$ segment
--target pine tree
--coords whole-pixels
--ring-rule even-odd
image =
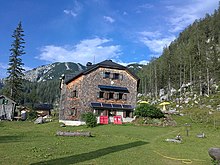
[[[9,89],[9,94],[11,98],[19,103],[21,99],[22,89],[22,79],[24,70],[22,60],[20,57],[24,54],[25,54],[24,50],[24,46],[25,42],[23,38],[24,36],[21,22],[20,21],[17,27],[14,31],[12,37],[14,38],[14,42],[13,40],[10,51],[11,53],[9,59],[9,68],[7,69],[8,71],[9,76],[7,78],[7,86]]]

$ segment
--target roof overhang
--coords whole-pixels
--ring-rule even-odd
[[[112,86],[102,85],[98,85],[98,86],[101,90],[108,91],[113,91],[118,92],[129,93],[129,90],[125,87]]]

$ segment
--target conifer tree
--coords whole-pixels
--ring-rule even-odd
[[[12,36],[14,39],[14,40],[11,45],[9,61],[8,75],[9,74],[7,78],[7,86],[9,90],[9,96],[13,99],[19,103],[20,101],[22,90],[22,78],[24,74],[24,70],[22,61],[21,57],[24,53],[25,55],[24,46],[25,42],[23,38],[24,37],[23,30],[21,22],[20,21],[17,27],[14,31]]]

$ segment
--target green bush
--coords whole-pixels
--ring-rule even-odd
[[[202,123],[207,124],[211,122],[212,118],[211,114],[210,116],[209,113],[210,110],[208,109],[192,108],[194,109],[188,109],[184,111],[190,118],[193,123]]]
[[[27,118],[28,120],[32,120],[36,118],[37,118],[37,112],[33,110],[31,110],[31,111],[27,113]]]
[[[148,104],[141,104],[136,107],[134,115],[136,115],[138,117],[143,117],[156,118],[160,118],[164,117],[164,115],[162,111],[156,107],[152,105]]]
[[[97,125],[97,121],[96,116],[91,112],[87,112],[89,113],[86,113],[82,115],[82,119],[86,122],[87,127],[95,127]]]

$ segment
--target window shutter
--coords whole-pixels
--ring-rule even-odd
[[[104,98],[107,99],[108,99],[108,92],[104,92]]]
[[[123,94],[123,98],[122,96],[123,100],[127,100],[127,94]]]
[[[101,98],[100,97],[99,93],[101,92],[97,92],[97,98]]]
[[[101,75],[104,79],[105,77],[105,72],[101,72]]]
[[[123,75],[121,73],[119,76],[120,81],[121,80],[123,80]]]
[[[114,99],[119,99],[119,93],[114,93]]]
[[[110,79],[113,79],[114,78],[114,74],[112,73],[110,73]]]

